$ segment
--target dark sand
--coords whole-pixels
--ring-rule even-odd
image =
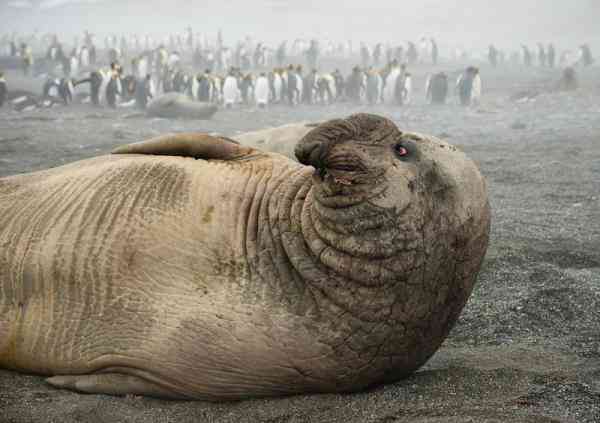
[[[338,395],[314,395],[219,404],[165,401],[147,398],[83,395],[49,388],[41,378],[0,370],[0,422],[344,422],[600,422],[600,80],[598,68],[582,72],[582,88],[574,93],[541,93],[533,102],[515,103],[509,96],[524,89],[548,87],[558,76],[558,72],[530,70],[526,76],[482,68],[485,95],[482,107],[469,111],[453,105],[431,109],[423,101],[423,77],[416,77],[415,104],[405,108],[392,108],[343,105],[332,107],[272,107],[268,112],[246,109],[219,112],[212,121],[190,122],[124,117],[133,111],[114,112],[82,106],[23,113],[0,110],[0,176],[38,170],[109,152],[114,146],[171,131],[194,130],[229,134],[303,120],[321,120],[367,110],[391,117],[401,128],[437,135],[460,147],[479,163],[488,180],[493,216],[491,244],[475,290],[451,336],[428,364],[407,380],[358,394]]]

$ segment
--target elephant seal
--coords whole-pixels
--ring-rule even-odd
[[[115,149],[114,153],[45,171],[0,179],[0,367],[51,376],[47,381],[54,386],[90,393],[129,394],[216,401],[311,392],[348,392],[403,378],[423,365],[445,339],[470,295],[488,244],[490,217],[485,181],[472,161],[448,143],[426,136],[401,132],[391,121],[374,115],[361,114],[322,123],[299,140],[295,152],[300,163],[207,134],[168,135]]]
[[[177,118],[184,119],[190,119],[209,120],[217,111],[217,106],[213,104],[207,103],[195,102],[188,98],[185,94],[175,93],[168,93],[156,98],[150,102],[147,108],[147,115],[151,117],[155,117],[175,119]]]

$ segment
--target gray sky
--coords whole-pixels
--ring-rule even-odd
[[[487,0],[422,0],[416,1],[368,0],[322,1],[308,0],[213,0],[209,1],[185,0],[0,0],[0,31],[35,29],[72,35],[86,28],[99,33],[115,32],[122,33],[140,32],[161,33],[180,30],[189,25],[197,31],[204,31],[212,34],[222,27],[226,42],[232,42],[246,35],[273,43],[285,38],[306,37],[327,37],[337,40],[352,39],[357,42],[395,41],[402,42],[408,39],[417,39],[424,35],[438,37],[442,44],[462,44],[466,46],[485,46],[491,42],[508,47],[524,42],[553,41],[563,44],[600,41],[600,0]]]

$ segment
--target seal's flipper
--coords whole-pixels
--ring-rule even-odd
[[[46,382],[57,388],[92,394],[102,394],[122,396],[125,395],[139,395],[150,396],[159,398],[182,399],[190,399],[182,395],[178,394],[151,382],[135,376],[116,373],[108,373],[104,374],[76,375],[56,376],[47,378]]]
[[[165,155],[187,157],[193,157],[197,159],[211,160],[230,160],[256,153],[254,149],[242,146],[236,141],[223,137],[213,136],[202,133],[179,133],[177,134],[170,134],[154,138],[148,140],[119,147],[113,150],[111,154],[134,154]]]

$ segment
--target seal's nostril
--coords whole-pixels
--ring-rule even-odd
[[[311,146],[311,150],[309,156],[309,164],[315,167],[315,168],[319,168],[322,167],[322,157],[321,159],[322,151],[322,145],[321,143],[317,143],[313,146]]]
[[[313,143],[300,145],[300,143],[296,148],[296,156],[299,162],[305,165],[313,165],[314,167],[315,160],[318,160],[320,154],[320,150],[321,142],[315,142]]]

